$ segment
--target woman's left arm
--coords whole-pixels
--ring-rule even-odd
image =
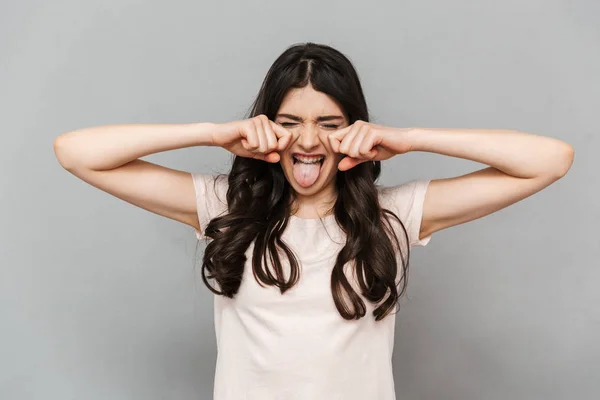
[[[567,143],[557,139],[511,130],[489,129],[424,129],[420,128],[400,129],[393,129],[383,136],[382,145],[390,149],[398,148],[399,152],[414,151],[423,151],[467,159],[489,165],[489,167],[465,175],[431,181],[424,200],[420,237],[425,237],[437,231],[483,217],[517,202],[545,188],[565,175],[572,165],[574,154],[573,148]]]

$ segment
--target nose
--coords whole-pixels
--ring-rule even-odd
[[[303,151],[309,152],[319,145],[320,138],[319,137],[319,132],[317,128],[310,124],[307,124],[301,131],[299,136],[297,140],[298,145],[303,149]]]

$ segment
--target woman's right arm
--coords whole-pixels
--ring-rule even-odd
[[[168,168],[138,159],[146,155],[175,149],[196,146],[213,146],[213,134],[218,125],[214,123],[190,123],[188,124],[131,124],[109,125],[80,129],[65,133],[57,137],[54,142],[54,151],[61,166],[74,175],[91,185],[127,202],[159,215],[182,222],[195,228],[200,229],[196,208],[196,199],[191,173]]]

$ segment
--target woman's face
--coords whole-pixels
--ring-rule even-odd
[[[298,139],[289,145],[285,151],[279,152],[281,166],[288,181],[300,197],[311,196],[316,194],[329,195],[333,194],[338,164],[345,155],[333,152],[328,141],[328,135],[348,125],[348,120],[338,102],[329,95],[316,91],[310,84],[304,88],[288,90],[273,121],[290,131],[299,133]]]

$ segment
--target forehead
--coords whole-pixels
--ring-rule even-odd
[[[311,85],[301,88],[296,88],[290,89],[286,94],[277,113],[291,114],[307,118],[316,117],[320,115],[340,115],[344,116],[344,112],[342,108],[336,100],[330,96],[324,93],[316,91]]]

